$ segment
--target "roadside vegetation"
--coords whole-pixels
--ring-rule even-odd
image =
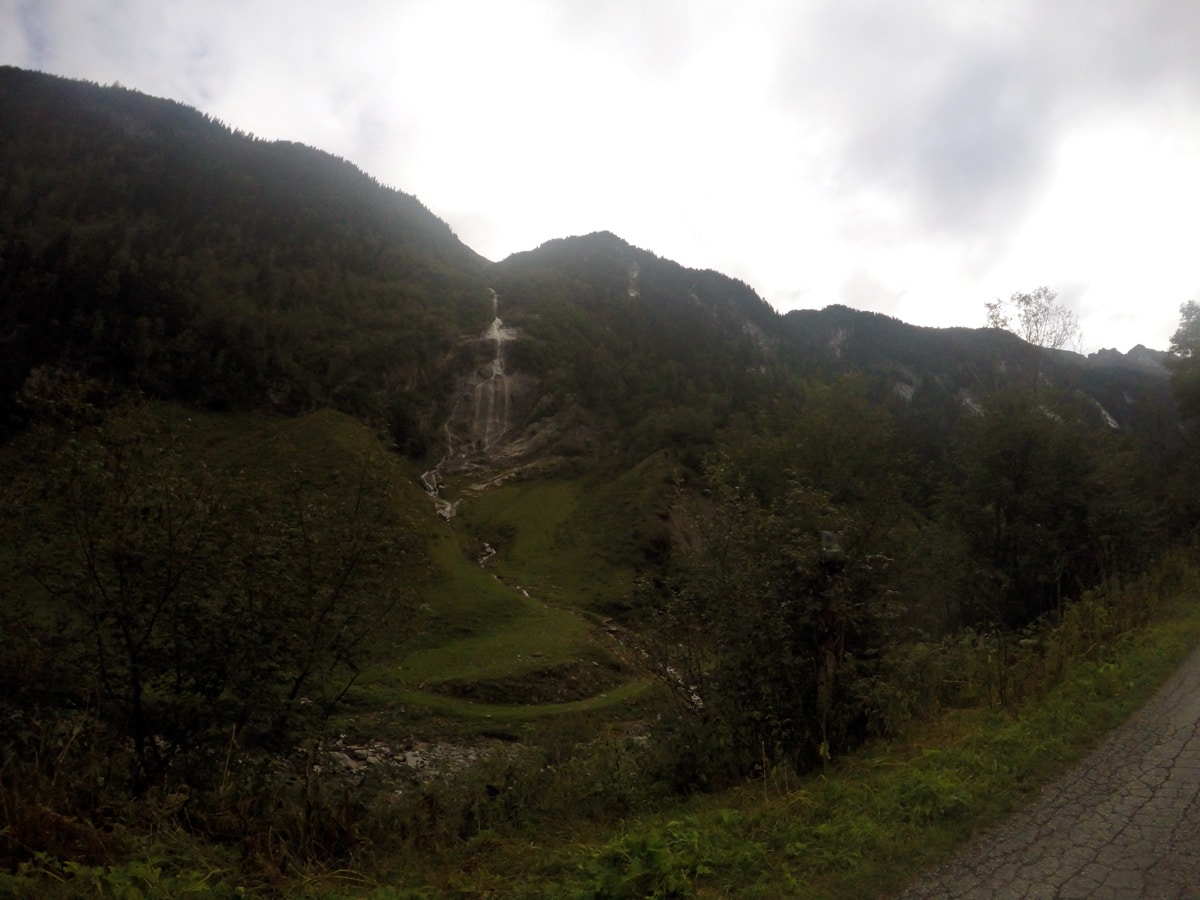
[[[781,763],[734,788],[682,798],[663,788],[664,747],[597,729],[613,715],[538,726],[542,747],[495,757],[425,787],[413,803],[397,803],[393,791],[359,783],[352,800],[343,777],[308,772],[304,780],[254,792],[273,794],[272,837],[251,861],[242,849],[199,830],[186,812],[190,797],[158,791],[118,808],[124,824],[99,831],[83,816],[51,816],[52,801],[97,773],[71,768],[95,756],[58,734],[39,734],[40,766],[33,773],[11,756],[5,761],[7,826],[30,827],[21,817],[38,814],[41,845],[0,882],[12,897],[191,896],[433,897],[442,896],[610,897],[771,896],[855,897],[886,895],[1023,801],[1139,706],[1194,647],[1200,630],[1195,598],[1200,572],[1182,557],[1172,557],[1146,577],[1092,594],[1055,625],[1027,630],[1006,657],[987,636],[963,634],[944,642],[913,647],[901,662],[911,714],[885,739],[804,775]],[[228,787],[226,814],[246,814],[245,800]]]

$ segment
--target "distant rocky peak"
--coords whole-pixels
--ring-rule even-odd
[[[1102,349],[1088,356],[1089,362],[1098,367],[1132,369],[1165,377],[1168,377],[1167,361],[1171,358],[1171,353],[1151,349],[1139,344],[1124,354],[1114,348]]]

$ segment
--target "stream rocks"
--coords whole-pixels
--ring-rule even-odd
[[[347,742],[343,735],[326,747],[318,748],[313,766],[316,773],[334,775],[352,782],[361,782],[368,774],[399,784],[428,784],[439,779],[452,777],[486,760],[501,754],[513,752],[511,746],[498,741],[483,745],[466,745],[447,742],[433,742],[415,741],[396,746],[377,740],[361,743]]]

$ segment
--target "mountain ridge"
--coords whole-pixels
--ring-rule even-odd
[[[292,414],[329,404],[387,429],[403,452],[435,461],[455,416],[462,447],[464,400],[492,382],[491,345],[486,338],[495,317],[511,330],[502,382],[508,418],[494,450],[524,467],[532,454],[595,455],[602,445],[649,448],[665,440],[709,442],[738,416],[797,392],[797,380],[862,370],[875,380],[876,397],[901,396],[909,408],[938,409],[951,419],[1005,382],[1044,378],[1093,398],[1105,418],[1159,446],[1172,446],[1165,354],[1139,347],[1125,354],[1104,350],[1087,357],[1033,347],[1005,332],[960,327],[930,328],[835,304],[820,310],[776,311],[746,283],[715,271],[687,268],[606,231],[556,238],[492,263],[478,254],[414,196],[389,188],[344,160],[290,141],[260,141],[174,101],[6,67],[0,69],[0,115],[9,126],[0,140],[0,162],[11,175],[0,200],[0,283],[13,301],[0,314],[9,355],[0,370],[0,403],[12,428],[23,416],[13,398],[38,366],[65,365],[148,393],[217,409],[247,407]]]

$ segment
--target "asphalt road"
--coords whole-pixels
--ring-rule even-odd
[[[987,835],[967,846],[956,859],[920,880],[902,894],[902,898],[1121,898],[1200,898],[1200,649],[1196,650],[1151,701],[1070,772],[1042,792],[1041,798]]]

